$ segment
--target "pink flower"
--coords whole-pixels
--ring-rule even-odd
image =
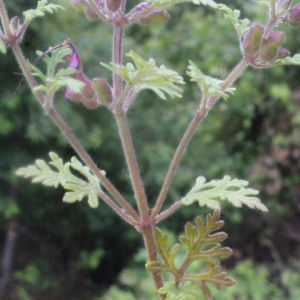
[[[70,54],[66,57],[70,60],[70,64],[67,69],[76,68],[77,68],[79,64],[79,60],[77,54],[78,53],[72,53],[74,54]]]

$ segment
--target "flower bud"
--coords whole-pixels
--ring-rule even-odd
[[[170,16],[169,15],[166,11],[162,10],[155,10],[149,13],[149,14],[145,16],[140,19],[140,23],[143,25],[148,25],[151,23],[165,23],[169,21],[170,20]]]
[[[120,7],[122,0],[106,0],[106,5],[109,11],[114,12],[116,12]]]
[[[127,21],[138,20],[142,13],[143,14],[151,5],[152,7],[152,2],[141,2],[141,3],[137,5],[128,13],[126,17]]]
[[[92,88],[95,92],[100,103],[101,104],[108,106],[111,104],[113,99],[111,87],[109,85],[106,79],[104,78],[94,78],[92,82]]]
[[[243,52],[248,55],[250,56],[254,56],[259,52],[262,41],[263,31],[264,33],[264,27],[256,23],[255,23],[250,26],[248,33],[245,36],[242,43]]]
[[[18,16],[16,16],[12,18],[10,22],[10,27],[12,32],[16,35],[20,29],[21,25],[20,26],[20,21]]]
[[[263,61],[268,62],[273,62],[277,57],[277,55],[279,48],[284,41],[285,40],[285,36],[284,32],[277,31],[275,32],[271,32],[268,38],[263,41],[261,48],[260,56]]]
[[[87,1],[81,0],[71,0],[71,4],[75,9],[79,11],[83,11],[88,19],[92,21],[96,20],[98,19],[98,15],[96,14],[91,6]]]
[[[74,8],[75,9],[78,11],[80,11],[84,12],[84,1],[82,0],[71,0],[71,4]]]
[[[72,78],[74,78],[83,82],[84,83],[84,87],[82,91],[78,93],[73,92],[70,88],[67,88],[65,92],[65,97],[71,100],[76,103],[80,103],[84,104],[87,108],[92,109],[98,107],[99,103],[94,90],[92,88],[92,82],[80,71],[76,71],[76,73],[72,75]]]
[[[280,16],[286,13],[289,8],[291,4],[292,0],[287,0],[283,2],[280,6],[278,5],[276,9],[276,12],[277,16]]]
[[[280,59],[285,58],[289,56],[290,56],[291,52],[290,54],[290,51],[284,48],[279,48],[278,50],[276,59]]]
[[[299,3],[294,6],[294,7],[290,9],[288,18],[289,24],[290,26],[295,27],[299,26],[300,24],[300,3]]]

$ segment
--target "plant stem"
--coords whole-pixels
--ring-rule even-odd
[[[166,176],[157,201],[153,209],[152,208],[150,219],[153,220],[159,212],[162,206],[171,184],[176,171],[185,149],[187,145],[194,133],[197,127],[206,115],[206,102],[204,98],[201,103],[200,109],[197,111],[195,116],[191,122],[183,136],[183,137],[178,146],[176,150]]]
[[[10,40],[12,37],[13,36],[11,30],[10,31],[9,19],[7,13],[6,8],[3,2],[3,0],[0,0],[0,15],[4,31],[5,34],[8,39]]]
[[[112,58],[114,63],[121,64],[122,64],[122,54],[123,40],[123,36],[124,32],[122,24],[114,24],[113,37],[113,56]],[[114,95],[117,102],[122,92],[122,79],[118,74],[114,73],[113,72],[113,77]]]
[[[276,6],[275,0],[271,0],[270,3],[270,15],[271,19],[275,19],[276,17],[276,13],[275,4]]]
[[[226,79],[225,79],[221,85],[221,90],[224,91],[231,85],[233,84],[233,83],[241,74],[247,67],[249,64],[247,60],[246,59],[242,59],[235,67],[230,73]],[[210,96],[207,102],[207,108],[209,108],[210,109],[219,98],[218,96]]]
[[[125,114],[121,112],[121,114],[116,115],[116,119],[123,148],[128,168],[132,184],[139,211],[140,216],[143,221],[148,221],[149,215],[147,202],[138,166],[133,145]]]
[[[97,14],[99,18],[103,20],[105,23],[107,20],[105,17],[97,7],[96,5],[95,5],[93,0],[88,0],[89,3],[93,9],[93,11]]]
[[[85,150],[77,139],[73,134],[72,131],[66,124],[55,109],[53,107],[47,112],[54,121],[68,140],[77,153],[85,163],[98,178],[102,184],[116,200],[127,212],[132,218],[138,222],[140,221],[140,217],[136,212],[110,182],[102,173]]]
[[[154,220],[160,210],[162,206],[171,184],[176,171],[185,149],[187,145],[194,133],[197,127],[207,114],[209,110],[217,100],[220,97],[216,96],[212,96],[207,99],[207,102],[204,98],[201,102],[200,108],[197,112],[183,136],[182,140],[177,148],[173,158],[166,176],[157,201],[153,209],[152,208],[150,219]],[[248,65],[247,59],[242,59],[240,62],[232,71],[224,81],[221,86],[222,91],[226,90],[238,77],[241,73]],[[161,221],[164,214],[159,217]],[[172,213],[175,211],[173,208],[170,212]],[[165,216],[169,216],[169,213],[166,213]]]
[[[45,101],[44,96],[40,93],[36,93],[36,96],[40,103],[63,133],[66,137],[77,153],[85,163],[99,179],[102,184],[116,200],[127,212],[137,223],[140,219],[139,215],[136,212],[122,196],[110,182],[101,172],[81,145],[74,135],[71,130],[62,119],[55,109],[51,106],[44,107]],[[23,54],[19,46],[16,42],[11,43],[11,47],[22,70],[22,71],[28,82],[31,88],[36,87],[36,83],[28,66],[25,59]]]
[[[153,226],[152,225],[148,225],[143,227],[143,236],[145,245],[147,252],[148,260],[153,261],[157,261],[156,243],[155,242],[153,230]],[[156,289],[157,291],[162,287],[163,287],[163,278],[155,273],[151,273],[152,278]],[[161,300],[165,300],[163,299],[167,298],[163,295],[158,294]]]
[[[135,226],[137,225],[137,221],[136,221],[129,215],[111,199],[110,198],[110,197],[103,192],[98,192],[98,196],[109,206],[124,220],[128,223],[133,226]]]
[[[115,111],[115,116],[127,164],[131,181],[138,207],[141,223],[138,224],[139,230],[143,236],[145,247],[147,252],[148,260],[153,261],[157,261],[156,245],[154,237],[153,226],[153,222],[149,222],[149,209],[141,178],[135,153],[126,117],[126,109],[124,109],[123,104],[127,97],[132,87],[130,83],[123,92],[122,86],[122,79],[119,75],[114,73],[113,76],[114,92],[114,96],[117,102],[117,105]],[[122,63],[123,30],[123,24],[114,24],[113,39],[113,62],[118,64]],[[152,278],[157,292],[163,285],[163,278],[155,273],[151,273]],[[122,10],[124,13],[125,7],[125,0],[122,2]],[[157,294],[160,299],[164,300],[166,296]]]
[[[180,201],[178,201],[158,215],[156,217],[154,221],[156,222],[154,223],[158,223],[163,220],[167,218],[171,215],[183,205],[184,204]]]

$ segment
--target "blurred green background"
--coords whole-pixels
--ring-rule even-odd
[[[92,210],[85,201],[71,205],[62,202],[63,190],[47,188],[16,177],[14,173],[17,168],[33,163],[36,158],[48,159],[50,149],[67,160],[75,153],[41,109],[26,85],[16,96],[12,95],[21,77],[11,50],[0,56],[0,250],[2,262],[8,236],[15,233],[17,237],[13,252],[11,276],[6,279],[3,265],[0,281],[1,299],[35,300],[80,299],[107,300],[156,299],[149,274],[144,269],[146,256],[142,248],[141,236],[111,212],[104,203]],[[223,244],[233,249],[233,256],[224,262],[224,266],[238,282],[236,286],[214,293],[216,299],[258,300],[263,299],[299,299],[300,273],[300,101],[299,68],[288,66],[261,71],[249,68],[235,84],[237,91],[227,102],[220,100],[197,131],[186,152],[166,201],[166,207],[181,198],[192,186],[196,177],[203,174],[208,180],[224,177],[225,174],[250,181],[252,187],[260,190],[260,197],[270,210],[267,214],[245,208],[237,209],[225,204],[222,210],[222,217],[229,237]],[[172,19],[167,24],[144,27],[134,25],[126,29],[124,48],[127,53],[132,48],[145,59],[154,58],[157,62],[179,72],[187,80],[183,99],[158,100],[153,93],[142,92],[129,112],[130,124],[142,175],[149,201],[154,204],[174,150],[199,103],[199,92],[196,84],[191,84],[185,74],[189,59],[193,60],[204,73],[223,79],[241,58],[237,36],[230,22],[222,17],[222,13],[200,6],[189,4],[179,4],[168,9]],[[106,24],[86,20],[83,14],[75,11],[66,0],[51,1],[63,5],[66,10],[33,21],[22,42],[22,48],[27,58],[32,61],[36,58],[35,51],[48,49],[68,38],[79,48],[86,74],[91,77],[110,77],[110,73],[100,66],[99,61],[110,62],[112,28]],[[134,201],[115,123],[109,111],[103,107],[90,111],[65,99],[61,90],[54,104],[98,165],[131,203]],[[209,210],[195,206],[185,207],[161,224],[174,238],[182,231],[186,221],[192,221],[198,215],[204,218]],[[241,9],[243,16],[262,24],[266,23],[267,8],[258,7],[255,1],[222,1],[232,7]],[[299,28],[293,29],[282,23],[277,29],[286,31],[286,47],[294,54],[299,52],[300,41]],[[36,7],[37,0],[5,1],[10,17],[21,14],[23,10]],[[129,8],[139,2],[130,0]]]

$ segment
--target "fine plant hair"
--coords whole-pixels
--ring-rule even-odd
[[[276,25],[284,22],[295,28],[300,25],[300,3],[293,5],[291,0],[265,0],[258,3],[268,18],[265,24],[259,24],[246,19],[240,19],[240,11],[211,0],[155,0],[140,3],[130,10],[126,9],[126,0],[71,0],[71,4],[78,12],[92,21],[109,23],[113,27],[112,46],[112,62],[100,62],[103,67],[112,72],[112,85],[109,78],[89,78],[85,75],[79,52],[71,40],[59,41],[45,51],[37,51],[38,59],[32,63],[24,57],[20,45],[27,28],[34,19],[64,8],[59,5],[49,3],[45,0],[38,1],[36,8],[23,12],[23,17],[14,16],[10,18],[7,13],[4,0],[0,0],[0,14],[2,27],[0,29],[0,50],[4,55],[9,47],[13,52],[24,76],[15,92],[27,84],[44,111],[53,121],[77,153],[77,157],[72,157],[69,162],[64,162],[57,153],[49,152],[50,162],[39,159],[32,165],[18,169],[15,173],[20,176],[31,177],[33,182],[54,187],[62,186],[66,191],[62,200],[69,203],[86,199],[92,210],[97,208],[101,199],[124,221],[131,225],[142,236],[147,254],[146,270],[150,273],[159,299],[212,299],[211,288],[221,289],[235,284],[235,280],[222,270],[220,260],[229,257],[232,253],[231,248],[220,246],[227,237],[227,233],[220,231],[224,223],[220,218],[221,205],[224,200],[238,208],[243,205],[265,212],[269,211],[258,197],[258,191],[248,187],[248,182],[240,179],[233,179],[226,175],[222,178],[208,181],[200,174],[189,192],[172,204],[165,203],[164,210],[163,205],[182,157],[188,144],[201,122],[205,119],[216,102],[221,98],[228,99],[235,91],[233,84],[247,67],[262,69],[283,65],[300,64],[300,54],[292,56],[288,49],[283,48],[286,33],[276,30]],[[201,61],[190,61],[186,72],[189,77],[199,88],[199,100],[189,124],[171,158],[169,167],[154,205],[150,207],[140,173],[128,123],[127,113],[140,93],[143,98],[143,90],[150,90],[160,99],[182,97],[185,82],[179,73],[162,65],[158,66],[153,58],[142,58],[140,53],[131,50],[125,55],[131,62],[123,65],[123,46],[124,28],[136,23],[142,26],[149,26],[153,23],[165,23],[169,21],[168,7],[183,2],[206,6],[206,9],[220,11],[218,16],[224,17],[232,23],[237,35],[242,58],[224,80],[213,78],[201,72]],[[101,169],[101,162],[94,162],[55,107],[56,91],[65,89],[64,97],[77,104],[83,104],[82,109],[104,109],[114,117],[121,142],[137,207],[131,205]],[[212,209],[204,221],[197,216],[194,224],[187,222],[184,226],[184,234],[178,237],[179,242],[171,247],[168,242],[168,235],[162,232],[156,225],[184,206],[197,204]],[[198,260],[210,266],[195,274],[189,272],[189,266]],[[164,282],[165,273],[172,275],[173,280]],[[39,67],[46,63],[46,72]]]

